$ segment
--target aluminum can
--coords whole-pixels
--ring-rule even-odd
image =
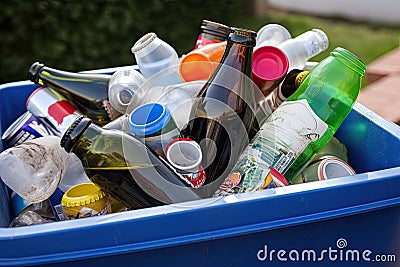
[[[64,133],[78,116],[82,115],[67,99],[55,90],[49,87],[40,87],[33,92],[28,99],[26,103],[27,109],[29,111],[52,131],[56,135],[61,137]]]
[[[2,136],[2,140],[10,147],[16,146],[28,140],[34,139],[40,137],[46,136],[53,135],[51,131],[43,124],[30,112],[26,111],[6,129]]]

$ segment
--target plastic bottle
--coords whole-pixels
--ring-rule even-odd
[[[309,73],[295,93],[291,96],[270,115],[253,141],[242,154],[231,174],[240,178],[229,188],[219,188],[226,193],[236,193],[259,190],[264,183],[264,178],[268,176],[269,170],[272,167],[285,176],[289,184],[305,168],[308,162],[327,144],[350,111],[358,95],[361,84],[361,78],[366,68],[365,64],[352,53],[342,48],[335,48],[328,57],[323,60],[314,68]]]
[[[229,31],[229,27],[225,25],[215,22],[207,20],[203,20],[200,29],[200,33],[197,40],[195,47],[195,49],[200,48],[204,46],[209,44],[221,42],[226,41]]]
[[[277,24],[274,24],[270,23],[272,24],[267,24],[260,28],[257,33],[255,49],[262,46],[274,46],[292,38],[290,33],[286,28],[281,25]]]
[[[199,92],[205,84],[207,80],[198,80],[196,81],[187,82],[166,86],[167,87],[159,86],[154,86],[150,88],[146,88],[147,94],[146,93],[142,99],[141,104],[152,103],[158,103],[164,105],[170,111],[175,122],[179,130],[183,130],[187,125],[190,115],[190,109],[191,109],[195,99]],[[130,108],[135,108],[138,106],[132,106],[131,104]]]
[[[177,53],[173,47],[161,39],[154,33],[150,32],[142,37],[135,43],[131,49],[132,54],[133,53],[140,71],[146,79],[152,79],[153,84],[165,86],[182,82],[182,80],[179,76],[178,69],[178,63],[179,61]],[[167,69],[168,71],[167,75],[153,77],[156,73]]]
[[[163,157],[165,146],[171,141],[179,137],[180,133],[173,119],[169,110],[164,105],[157,103],[150,103],[139,106],[129,116],[129,125],[132,133],[148,145],[154,152]]]
[[[133,136],[125,134],[121,131],[103,129],[92,123],[90,119],[79,117],[73,124],[68,132],[66,132],[61,141],[61,145],[66,151],[76,154],[81,161],[85,170],[90,180],[111,196],[130,209],[136,209],[197,199],[200,198],[191,186],[185,182],[181,175],[177,173],[160,157],[151,150],[138,139]]]
[[[218,64],[221,60],[225,50],[226,46],[226,41],[222,42],[212,43],[193,50],[184,56],[182,58],[179,64],[179,72],[181,77],[183,81],[188,82],[198,80],[208,80],[217,68]]]
[[[48,86],[61,92],[69,100],[77,105],[78,109],[84,114],[93,120],[96,124],[103,125],[121,115],[110,107],[108,100],[108,85],[111,75],[102,74],[69,72],[48,67],[38,62],[34,62],[31,66],[28,73],[29,79],[33,82]]]
[[[111,77],[109,82],[108,89],[108,93],[110,105],[121,114],[124,114],[129,106],[129,105],[137,103],[141,101],[142,94],[140,90],[141,86],[145,83],[146,80],[141,73],[136,70],[132,68],[131,69],[121,70],[116,71]]]
[[[89,181],[83,170],[82,164],[77,160],[76,156],[68,154],[60,146],[60,138],[53,136],[46,136],[27,141],[15,147],[10,148],[4,151],[0,155],[0,177],[6,185],[19,195],[28,201],[35,203],[43,201],[49,198],[56,190],[58,186],[64,192],[72,186],[79,183]]]
[[[232,28],[231,32],[228,36],[226,49],[221,62],[211,78],[207,82],[200,91],[192,108],[190,120],[186,129],[183,134],[194,139],[202,147],[203,159],[202,165],[205,169],[206,175],[206,185],[211,190],[216,189],[222,181],[220,178],[228,174],[242,151],[248,143],[250,128],[255,117],[254,115],[255,101],[253,84],[251,80],[251,61],[256,32],[244,29]]]
[[[289,71],[293,69],[303,69],[309,59],[320,53],[324,51],[328,48],[329,43],[327,35],[320,29],[313,29],[299,35],[292,39],[289,39],[277,45],[276,46],[285,52],[288,58],[289,62]]]

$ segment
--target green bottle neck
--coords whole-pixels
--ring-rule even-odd
[[[332,130],[336,131],[344,119],[350,111],[357,98],[361,85],[361,77],[364,73],[366,68],[364,63],[360,60],[352,53],[342,48],[335,48],[328,58],[323,60],[315,67],[310,72],[292,96],[287,99],[287,101],[293,101],[302,99],[306,99],[315,114],[329,125]]]

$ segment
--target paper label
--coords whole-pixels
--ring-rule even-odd
[[[270,116],[264,124],[254,139],[253,143],[248,146],[241,156],[233,171],[235,173],[235,183],[229,182],[230,176],[223,184],[217,194],[222,195],[221,191],[236,193],[252,191],[258,190],[264,188],[269,174],[269,168],[272,167],[283,175],[293,162],[304,150],[308,145],[323,136],[329,126],[317,116],[313,111],[306,100],[293,101],[285,102],[274,112]],[[232,185],[229,189],[227,185]]]

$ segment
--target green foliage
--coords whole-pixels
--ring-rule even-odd
[[[149,32],[155,32],[160,38],[173,46],[180,55],[193,49],[202,19],[207,19],[230,25],[240,5],[240,0],[231,1],[227,0],[205,0],[201,1],[193,0],[180,1],[176,0],[117,0],[113,1],[107,0],[80,1],[76,0],[44,0],[30,1],[8,0],[3,3],[0,12],[0,34],[1,38],[0,51],[1,58],[0,63],[0,83],[27,79],[27,70],[33,62],[38,61],[55,68],[73,71],[77,71],[135,64],[134,56],[130,53],[130,48],[140,37]]]

